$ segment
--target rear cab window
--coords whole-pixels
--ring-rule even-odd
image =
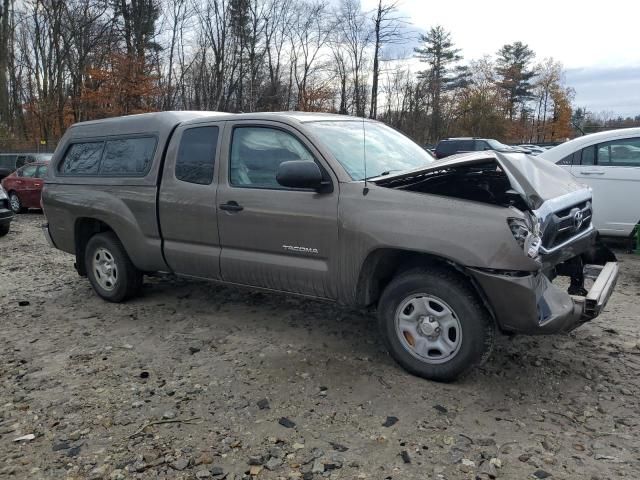
[[[189,183],[204,185],[208,185],[212,183],[214,175],[215,159],[218,141],[219,131],[219,127],[215,126],[205,126],[189,128],[184,131],[180,140],[175,168],[175,176],[178,180]]]
[[[157,144],[157,138],[153,136],[140,136],[142,137],[113,138],[72,143],[68,148],[66,153],[58,168],[59,174],[70,176],[118,176],[135,177],[144,176],[150,169]]]
[[[143,175],[148,171],[152,161],[156,146],[157,140],[153,137],[141,137],[139,138],[117,139],[106,141],[99,171],[100,175],[123,175],[127,176],[131,175],[136,176]]]
[[[59,172],[64,175],[86,175],[97,174],[99,170],[99,166],[102,153],[104,146],[104,142],[84,142],[82,143],[75,143],[70,146],[59,168]]]

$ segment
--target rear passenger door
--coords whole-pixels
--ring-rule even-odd
[[[24,208],[34,208],[38,207],[39,199],[36,198],[40,190],[42,184],[41,180],[36,178],[36,175],[38,167],[37,165],[26,165],[17,171],[14,186],[15,190],[17,193]]]
[[[165,259],[172,271],[179,274],[210,279],[220,279],[220,247],[217,217],[216,213],[217,163],[220,147],[219,139],[224,127],[224,122],[201,124],[189,124],[178,127],[172,137],[167,153],[163,171],[159,197],[159,211],[161,232]]]
[[[298,130],[280,122],[230,122],[225,133],[225,146],[221,167],[217,204],[222,251],[221,256],[221,273],[224,281],[321,297],[333,298],[335,294],[331,281],[337,249],[338,228],[337,223],[338,183],[316,149]],[[321,192],[282,187],[275,178],[280,163],[292,160],[313,160],[319,165],[328,187]]]
[[[630,235],[634,227],[640,220],[640,137],[617,139],[586,147],[580,151],[579,157],[574,155],[571,170],[572,174],[578,178],[580,182],[589,185],[593,191],[594,222],[601,234],[606,235],[625,236]]]

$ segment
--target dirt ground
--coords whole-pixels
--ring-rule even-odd
[[[75,274],[72,257],[47,247],[39,229],[43,216],[33,213],[18,216],[9,235],[0,240],[0,478],[62,478],[117,479],[133,478],[266,479],[437,479],[534,478],[579,479],[640,478],[640,257],[619,253],[622,275],[605,314],[568,335],[548,337],[499,337],[492,359],[483,367],[454,384],[438,384],[413,377],[401,370],[383,350],[371,314],[342,310],[324,303],[168,278],[147,279],[142,297],[123,305],[107,304],[92,293],[88,281]]]

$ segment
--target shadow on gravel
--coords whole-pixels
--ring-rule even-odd
[[[255,292],[254,290],[157,276],[146,283],[143,297],[128,304],[133,306],[159,302],[170,304],[177,310],[196,321],[198,328],[216,330],[229,325],[229,319],[233,318],[234,335],[249,336],[262,331],[277,332],[274,342],[280,342],[284,345],[293,343],[302,350],[322,349],[336,355],[346,352],[352,357],[369,359],[366,370],[380,375],[386,379],[401,378],[405,381],[424,381],[426,385],[435,385],[430,382],[413,377],[398,366],[386,353],[379,337],[375,313],[341,308],[329,303],[279,294]],[[603,371],[603,363],[592,355],[585,355],[585,349],[595,350],[596,346],[592,340],[577,341],[574,334],[536,337],[497,335],[493,354],[487,363],[453,384],[465,388],[470,388],[492,397],[500,397],[516,386],[523,394],[533,399],[557,387],[559,381],[569,384],[584,381],[584,371],[597,372]],[[351,375],[354,382],[364,373],[360,370],[352,370],[350,374],[340,371],[342,379]],[[148,326],[153,328],[153,319]]]

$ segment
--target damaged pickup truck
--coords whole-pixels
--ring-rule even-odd
[[[487,151],[436,161],[410,139],[381,123],[337,115],[293,113],[234,114],[207,112],[162,112],[79,123],[67,130],[54,155],[41,199],[48,222],[43,229],[52,246],[74,255],[77,272],[87,277],[96,293],[106,300],[119,303],[140,293],[144,275],[160,272],[318,298],[353,307],[376,307],[380,330],[391,355],[408,371],[431,380],[451,381],[489,357],[496,332],[539,334],[566,332],[599,315],[612,293],[619,272],[613,255],[598,247],[591,217],[591,192],[559,167],[530,156]],[[558,276],[567,276],[568,292],[551,283]]]

